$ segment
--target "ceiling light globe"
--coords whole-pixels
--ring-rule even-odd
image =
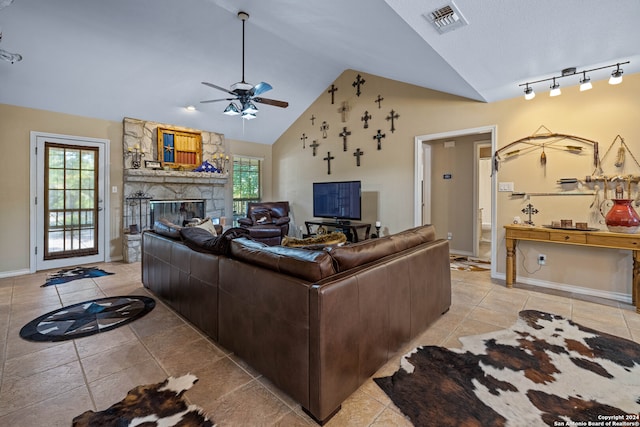
[[[623,71],[620,69],[615,70],[617,71],[612,72],[612,74],[609,80],[609,84],[614,85],[620,84],[622,81],[622,77]]]

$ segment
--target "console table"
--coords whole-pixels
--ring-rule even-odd
[[[516,247],[518,240],[523,240],[587,246],[592,247],[631,250],[633,255],[632,286],[632,302],[636,307],[636,312],[640,314],[640,234],[634,234],[614,233],[606,231],[594,231],[558,229],[531,226],[515,225],[504,226],[506,233],[505,237],[506,251],[506,287],[511,288],[516,280]]]
[[[305,225],[307,230],[307,235],[313,235],[311,227],[313,225],[333,228],[343,232],[347,235],[348,240],[354,242],[359,242],[358,229],[365,229],[365,234],[364,238],[365,240],[369,238],[371,223],[364,223],[349,221],[350,222],[328,221],[318,220],[316,221],[305,221]]]

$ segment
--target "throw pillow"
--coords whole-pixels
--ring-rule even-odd
[[[211,220],[212,219],[208,217],[204,219],[204,220],[193,223],[188,224],[187,226],[190,227],[194,227],[203,229],[209,232],[212,236],[217,236],[217,232],[214,225]]]

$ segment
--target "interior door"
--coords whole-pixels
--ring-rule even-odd
[[[37,189],[34,203],[36,214],[35,246],[34,250],[36,270],[65,267],[105,261],[106,241],[104,206],[105,194],[105,161],[106,143],[101,140],[40,135],[36,137],[35,145],[36,165],[36,183]]]

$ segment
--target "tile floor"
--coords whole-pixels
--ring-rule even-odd
[[[54,287],[41,288],[47,273],[0,279],[0,424],[4,426],[70,426],[73,417],[89,409],[101,410],[122,399],[128,390],[137,385],[161,382],[168,376],[192,372],[201,380],[185,394],[190,402],[201,406],[219,426],[299,426],[314,425],[297,404],[245,364],[201,334],[160,302],[149,315],[130,324],[106,333],[71,341],[56,343],[33,343],[21,339],[17,333],[24,324],[36,317],[59,307],[103,296],[148,294],[140,283],[140,264],[109,263],[98,266],[116,275],[80,280]],[[503,283],[490,281],[489,272],[470,272],[452,271],[453,302],[450,311],[404,349],[375,375],[391,375],[396,369],[401,355],[418,345],[438,345],[460,347],[458,337],[502,329],[512,325],[520,309],[540,309],[569,317],[582,324],[640,342],[640,314],[636,314],[632,306],[609,301],[586,300],[575,295],[542,293],[520,285],[515,289],[506,289]],[[408,422],[373,381],[369,380],[344,402],[341,410],[327,426],[410,426]]]

